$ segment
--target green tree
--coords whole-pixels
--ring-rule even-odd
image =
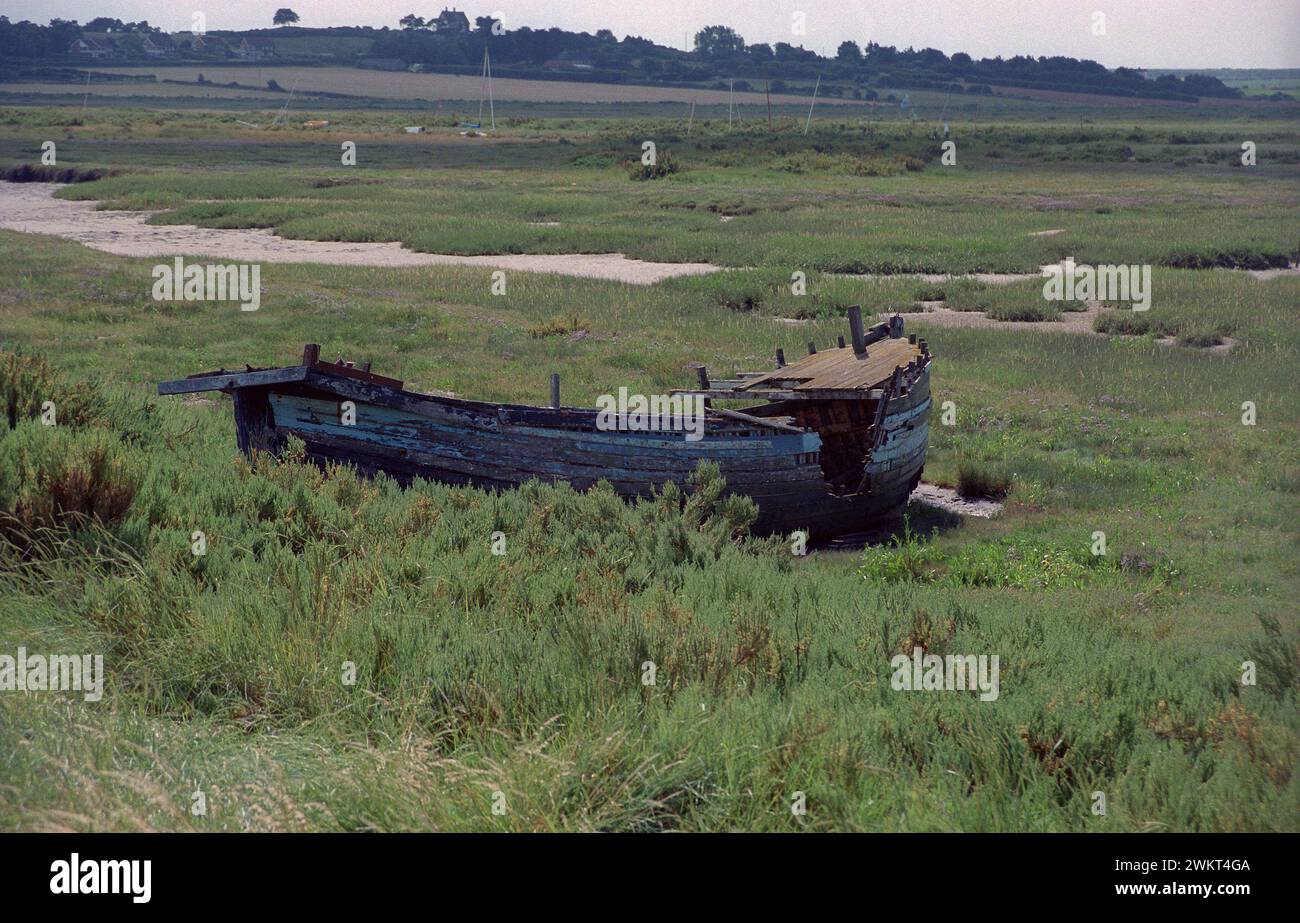
[[[851,63],[861,62],[862,58],[862,53],[858,43],[851,41],[844,41],[838,46],[836,57],[839,61]]]
[[[742,53],[745,49],[744,39],[734,30],[726,26],[717,25],[706,27],[695,35],[695,50],[703,55],[714,57],[725,55]]]
[[[273,19],[273,24],[277,26],[287,25],[299,22],[300,18],[296,12],[288,8],[280,8],[275,13]]]
[[[407,30],[416,29],[421,29],[425,27],[425,20],[421,17],[414,14],[408,14],[399,20],[399,24],[402,28]]]

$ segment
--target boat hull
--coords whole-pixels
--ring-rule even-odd
[[[716,462],[730,492],[752,497],[760,512],[752,530],[760,535],[806,530],[816,538],[859,531],[898,512],[921,477],[927,443],[930,402],[928,367],[907,392],[891,397],[884,408],[879,437],[864,464],[862,488],[841,496],[830,490],[820,462],[821,438],[816,432],[797,432],[710,418],[701,439],[692,442],[679,433],[598,430],[595,410],[501,405],[379,389],[360,382],[318,376],[296,385],[237,392],[237,416],[242,414],[241,448],[277,449],[289,435],[301,439],[313,461],[348,463],[369,474],[383,472],[405,483],[417,478],[497,490],[513,488],[527,481],[566,482],[581,490],[606,480],[624,498],[646,497],[669,481],[683,485],[701,462]],[[355,418],[347,423],[341,407],[351,399]]]

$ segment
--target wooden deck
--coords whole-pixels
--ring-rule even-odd
[[[921,360],[923,354],[920,346],[900,338],[882,340],[871,345],[865,353],[857,355],[851,347],[832,348],[809,355],[778,369],[746,381],[733,389],[737,396],[754,391],[767,391],[774,388],[799,392],[816,391],[866,390],[878,387],[889,379],[896,368]]]

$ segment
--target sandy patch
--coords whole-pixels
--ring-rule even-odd
[[[919,312],[900,312],[909,322],[934,323],[944,326],[1063,333],[1103,337],[1121,337],[1123,334],[1104,334],[1093,329],[1093,320],[1107,309],[1101,302],[1088,301],[1084,311],[1062,313],[1058,321],[1005,321],[991,318],[980,312],[958,311],[945,307],[943,302],[927,301],[918,303],[925,309]],[[1218,355],[1228,355],[1238,342],[1230,337],[1225,337],[1222,343],[1207,347],[1187,347]],[[1156,337],[1155,344],[1167,346],[1179,345],[1176,336]],[[889,318],[891,311],[876,316],[882,319]]]
[[[1214,345],[1205,347],[1191,346],[1187,348],[1199,349],[1205,352],[1218,355],[1226,355],[1231,353],[1237,342],[1233,337],[1223,337],[1222,342]],[[1179,346],[1178,337],[1168,336],[1157,337],[1153,342],[1163,346]]]
[[[1278,278],[1291,277],[1300,275],[1300,267],[1294,265],[1284,268],[1275,268],[1263,270],[1247,270],[1248,274],[1253,278],[1259,280],[1266,281]]]
[[[1042,273],[977,273],[959,274],[937,273],[911,273],[883,274],[865,273],[861,274],[849,273],[827,273],[831,276],[864,280],[910,279],[930,284],[938,284],[957,279],[970,279],[993,285],[1005,285],[1032,279],[1043,279]]]
[[[960,515],[982,518],[991,518],[1002,510],[1003,504],[998,501],[986,499],[970,499],[963,497],[952,489],[928,483],[920,483],[910,496],[911,501],[918,502]]]
[[[900,273],[896,274],[852,273],[826,273],[831,276],[864,280],[909,279],[931,284],[938,284],[954,280],[968,279],[994,285],[1004,285],[1031,280],[1044,280],[1044,271],[1065,266],[1065,260],[1060,262],[1042,265],[1037,273],[973,273],[959,274],[937,273]],[[1300,275],[1300,267],[1294,264],[1288,267],[1263,270],[1243,270],[1225,267],[1216,268],[1215,271],[1230,272],[1244,272],[1258,281]],[[1031,232],[1029,236],[1035,236],[1061,233],[1064,229],[1055,229],[1047,231]]]
[[[0,228],[27,233],[51,235],[73,240],[95,250],[129,257],[202,256],[235,261],[398,267],[459,265],[574,276],[648,285],[673,277],[713,273],[721,268],[705,263],[661,263],[630,259],[620,253],[571,254],[450,255],[415,252],[395,242],[375,243],[294,240],[276,236],[271,230],[201,228],[190,225],[147,225],[154,212],[96,210],[96,203],[53,198],[59,184],[0,182]]]
[[[954,490],[929,483],[920,483],[910,496],[908,511],[904,514],[911,517],[915,529],[917,516],[924,516],[924,512],[915,507],[926,507],[959,517],[991,518],[1001,512],[1003,504],[997,501],[980,499],[971,501],[962,497]],[[872,546],[888,546],[902,534],[901,516],[891,522],[884,522],[866,531],[841,535],[827,541],[819,550],[827,552],[848,552],[855,553]]]
[[[1063,233],[1065,229],[1056,228],[1058,229],[1049,229],[1031,232],[1029,232],[1028,236],[1033,237],[1039,237],[1054,236]]]
[[[1093,330],[1093,320],[1106,309],[1100,302],[1089,301],[1084,311],[1063,312],[1057,321],[1005,321],[991,318],[980,312],[955,310],[948,308],[941,302],[920,302],[926,310],[922,312],[902,312],[908,323],[932,323],[946,326],[1048,332],[1059,332],[1097,336],[1103,335]],[[883,318],[889,316],[887,312],[878,316]]]

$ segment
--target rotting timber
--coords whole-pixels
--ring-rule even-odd
[[[701,439],[693,441],[665,428],[638,430],[601,428],[597,409],[561,407],[557,375],[552,377],[552,407],[543,407],[473,401],[406,390],[401,382],[345,362],[320,361],[318,346],[308,345],[298,366],[209,372],[159,384],[159,395],[221,391],[233,396],[238,447],[246,454],[281,451],[289,435],[301,438],[312,461],[351,464],[367,475],[383,471],[403,483],[419,478],[496,490],[511,489],[531,479],[565,482],[584,490],[605,479],[624,498],[646,497],[669,481],[683,486],[701,461],[716,462],[730,492],[751,496],[760,510],[753,531],[762,534],[807,530],[814,538],[856,532],[899,511],[921,478],[928,438],[931,357],[925,341],[904,334],[901,316],[864,331],[858,307],[849,311],[852,342],[819,351],[810,342],[808,355],[788,364],[779,350],[776,370],[710,382],[706,368],[699,366],[697,387],[672,393],[707,400]],[[757,403],[738,411],[715,406],[720,400]]]

